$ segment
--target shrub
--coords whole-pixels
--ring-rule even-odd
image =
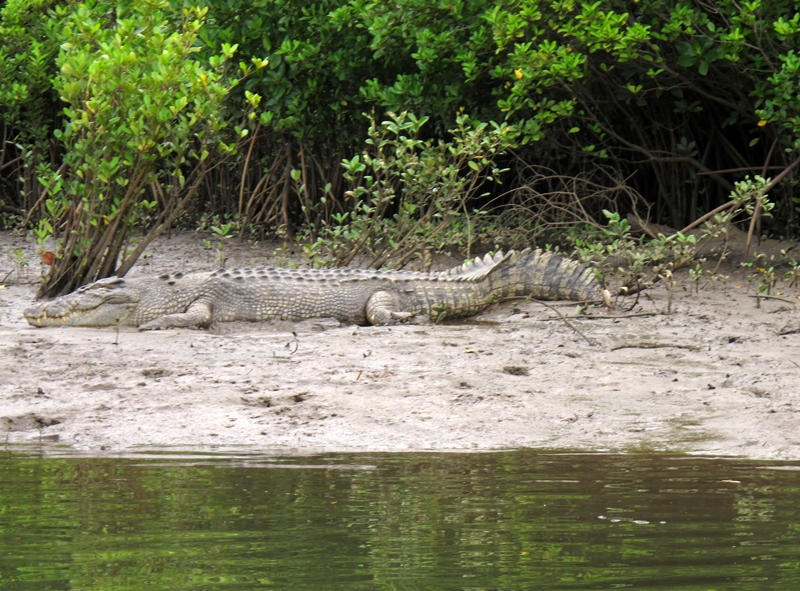
[[[42,166],[40,180],[47,190],[46,212],[36,232],[41,242],[53,234],[59,237],[55,263],[40,292],[41,296],[63,294],[85,283],[112,274],[124,275],[152,239],[169,227],[195,193],[207,172],[234,151],[234,145],[223,141],[226,124],[221,114],[225,97],[236,80],[224,80],[224,63],[233,56],[237,46],[223,45],[222,55],[213,57],[205,64],[195,58],[198,33],[202,27],[207,8],[185,8],[180,19],[175,19],[166,0],[141,0],[112,9],[103,3],[85,2],[74,7],[59,7],[57,13],[65,22],[55,84],[66,106],[66,126],[55,134],[66,149],[61,170]],[[146,223],[151,229],[130,252],[125,250],[134,229]],[[254,107],[259,97],[250,96]]]

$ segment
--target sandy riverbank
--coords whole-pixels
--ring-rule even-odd
[[[341,326],[329,320],[284,323],[220,325],[209,331],[179,330],[140,333],[130,329],[31,328],[21,312],[33,300],[37,268],[8,275],[0,292],[0,416],[7,442],[55,441],[92,452],[117,451],[139,446],[246,446],[256,449],[314,451],[460,450],[527,447],[603,450],[653,449],[767,458],[800,458],[800,334],[787,331],[800,324],[798,288],[783,295],[790,302],[766,300],[759,307],[740,270],[731,279],[694,294],[685,278],[679,281],[670,315],[666,313],[668,293],[663,286],[651,290],[626,317],[571,321],[590,342],[536,302],[505,303],[469,321],[445,324],[380,327]],[[214,255],[196,234],[184,234],[156,243],[131,274],[212,268]],[[273,248],[230,244],[228,265],[269,265]],[[0,280],[15,268],[9,252],[22,247],[33,261],[33,245],[7,232],[0,234]],[[565,314],[574,314],[574,304],[558,307]]]

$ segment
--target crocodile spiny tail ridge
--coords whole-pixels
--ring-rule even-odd
[[[603,299],[593,269],[552,251],[526,249],[522,251],[510,251],[503,255],[499,252],[492,258],[477,259],[461,267],[461,274],[478,273],[478,269],[491,267],[486,278],[490,283],[490,297],[499,300],[527,297],[532,299],[555,300],[567,299],[575,301],[597,301]]]
[[[466,279],[473,279],[478,278],[487,274],[511,257],[515,255],[515,250],[510,250],[504,254],[501,250],[492,255],[487,253],[484,257],[478,257],[471,259],[460,265],[447,270],[441,273],[442,275],[463,277]]]

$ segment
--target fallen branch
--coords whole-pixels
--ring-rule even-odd
[[[582,337],[591,345],[596,345],[597,343],[588,338],[586,335],[571,323],[569,321],[557,308],[543,301],[539,300],[530,300],[550,309],[555,312],[566,325]]]
[[[800,333],[800,324],[796,324],[794,325],[787,325],[780,329],[777,334],[780,336],[784,336],[786,335]]]
[[[796,302],[781,297],[768,295],[756,294],[748,294],[747,293],[748,297],[760,299],[769,299],[781,301],[792,305],[796,308]]]
[[[620,315],[610,315],[606,316],[590,315],[585,315],[563,316],[560,318],[545,318],[540,321],[551,321],[567,319],[574,320],[610,320],[625,319],[641,317],[648,317],[662,315],[658,312],[651,312],[649,313],[639,313]]]
[[[699,346],[668,343],[664,343],[644,342],[645,343],[629,344],[616,346],[609,349],[613,351],[630,348],[654,349],[661,348],[676,348],[685,349],[693,351],[700,351],[703,349]]]

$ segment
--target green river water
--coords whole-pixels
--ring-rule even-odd
[[[144,452],[123,457],[88,458],[64,450],[0,449],[0,590],[348,590],[538,590],[581,589],[797,591],[800,584],[800,464],[645,454],[618,455],[520,451],[473,454],[334,454],[287,457],[250,453]]]

